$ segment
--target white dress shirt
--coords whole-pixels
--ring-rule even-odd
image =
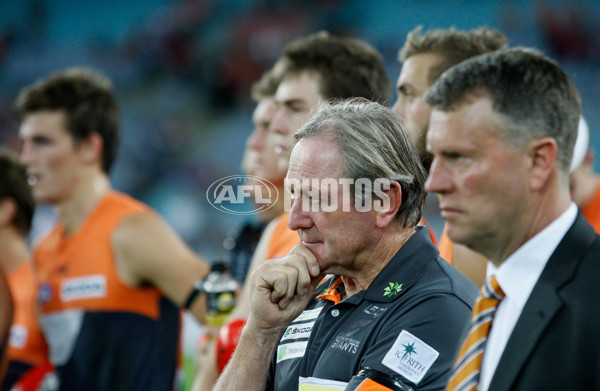
[[[572,202],[567,210],[540,232],[524,244],[505,260],[503,264],[498,268],[489,261],[487,267],[487,279],[495,274],[499,284],[505,294],[505,298],[500,302],[494,316],[486,344],[483,359],[478,390],[487,391],[505,346],[510,336],[526,302],[550,257],[566,233],[574,222],[577,215],[577,206]]]

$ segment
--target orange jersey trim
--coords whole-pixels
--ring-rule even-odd
[[[320,295],[316,296],[316,299],[325,299],[331,301],[335,304],[338,304],[341,300],[341,296],[337,289],[338,286],[341,285],[342,281],[341,277],[338,277],[331,285],[327,291]]]
[[[356,388],[353,390],[358,391],[393,391],[392,389],[382,385],[376,382],[371,379],[367,378]]]

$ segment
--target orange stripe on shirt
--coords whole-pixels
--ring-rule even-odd
[[[392,389],[382,385],[376,382],[371,379],[367,378],[354,390],[357,391],[393,391]]]

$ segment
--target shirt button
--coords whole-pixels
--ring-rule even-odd
[[[331,315],[334,317],[338,317],[339,315],[339,311],[338,309],[334,309],[331,311]]]

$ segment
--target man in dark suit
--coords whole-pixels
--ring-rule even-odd
[[[490,284],[486,284],[474,308],[474,318],[479,321],[468,332],[454,367],[447,390],[600,390],[600,240],[571,201],[569,190],[569,168],[581,110],[580,97],[573,83],[559,66],[537,51],[515,47],[474,58],[458,65],[444,74],[426,95],[427,102],[433,107],[427,139],[427,147],[434,157],[426,187],[439,195],[441,212],[451,239],[483,254],[490,260],[487,273]]]

